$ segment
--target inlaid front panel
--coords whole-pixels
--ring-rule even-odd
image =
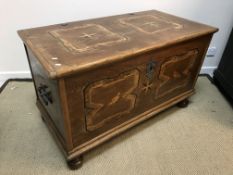
[[[84,142],[128,121],[141,114],[151,110],[164,103],[168,100],[192,90],[196,77],[201,62],[203,58],[203,54],[206,50],[206,44],[210,38],[195,39],[191,42],[186,42],[157,51],[154,51],[132,57],[125,61],[110,65],[104,66],[100,69],[92,70],[76,76],[70,77],[66,79],[66,89],[68,106],[71,122],[72,134],[74,145],[79,145]]]
[[[191,71],[197,58],[198,54],[198,49],[194,49],[186,52],[185,53],[180,55],[176,55],[171,57],[161,65],[160,71],[158,77],[160,82],[158,87],[156,90],[156,98],[162,97],[172,92],[177,89],[184,87],[189,83],[190,77],[192,72]]]
[[[84,92],[85,96],[85,110],[87,125],[87,130],[93,130],[103,126],[106,122],[117,118],[123,115],[130,113],[134,109],[136,100],[136,95],[133,93],[138,86],[139,78],[139,72],[136,68],[135,70],[130,71],[120,74],[116,77],[102,80],[92,83],[88,85]]]

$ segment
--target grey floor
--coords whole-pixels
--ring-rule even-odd
[[[41,121],[39,112],[35,105],[35,96],[33,84],[30,82],[10,82],[0,95],[0,175],[16,174],[31,175],[64,175],[68,174],[101,175],[132,175],[136,174],[157,175],[233,175],[233,110],[216,88],[206,77],[200,77],[196,86],[196,94],[191,98],[191,102],[188,108],[182,109],[173,107],[160,114],[107,143],[88,153],[84,157],[84,164],[81,169],[74,171],[69,170],[61,153],[43,122]]]

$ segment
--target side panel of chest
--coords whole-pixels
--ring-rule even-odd
[[[50,119],[53,123],[53,127],[54,125],[57,134],[59,134],[59,137],[64,145],[65,145],[66,139],[66,133],[64,125],[64,121],[62,112],[62,108],[61,101],[59,93],[59,84],[58,80],[51,80],[47,75],[44,70],[42,66],[35,57],[31,50],[26,47],[28,58],[30,65],[31,71],[33,78],[37,98],[40,102],[41,106],[48,114],[49,115],[45,115],[51,117]]]
[[[131,58],[126,61],[113,64],[103,68],[67,78],[65,80],[66,89],[73,141],[75,147],[115,127],[133,118],[162,104],[167,101],[193,89],[198,73],[211,37],[207,36],[190,41],[185,42],[172,46],[140,55]]]

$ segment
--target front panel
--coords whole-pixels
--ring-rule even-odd
[[[95,137],[138,115],[155,107],[181,94],[193,89],[194,84],[210,40],[212,36],[207,36],[158,50],[145,53],[128,59],[128,60],[110,65],[75,76],[70,77],[65,79],[69,111],[69,115],[71,122],[72,137],[74,146],[78,146]]]

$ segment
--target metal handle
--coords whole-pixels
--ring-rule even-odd
[[[48,86],[43,84],[41,84],[38,88],[38,90],[39,94],[45,105],[48,105],[50,102],[52,105],[53,101],[52,99],[52,95],[51,91],[48,91]]]

